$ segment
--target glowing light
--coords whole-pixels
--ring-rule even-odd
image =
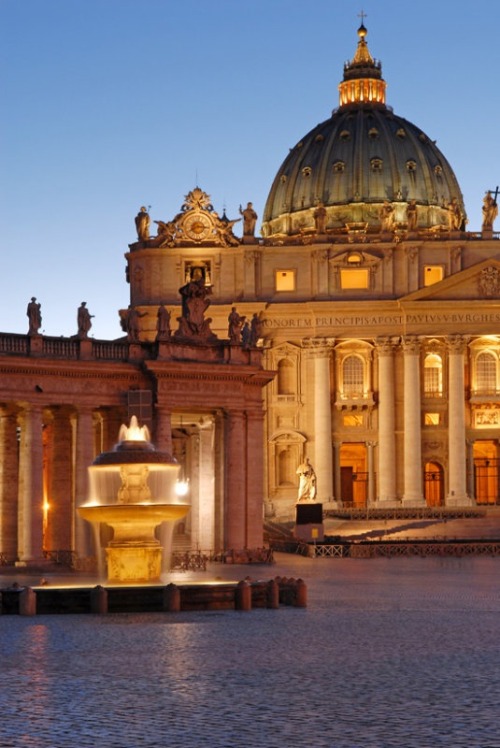
[[[186,496],[189,490],[189,481],[187,480],[177,480],[176,483],[175,488],[175,492],[178,497],[181,497]]]

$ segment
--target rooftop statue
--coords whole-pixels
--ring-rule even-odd
[[[81,339],[86,339],[92,325],[91,320],[94,316],[90,314],[86,306],[86,302],[84,300],[78,309],[77,316],[77,320],[78,330],[77,337]]]
[[[326,218],[327,212],[325,207],[323,203],[319,202],[313,214],[314,219],[315,223],[315,229],[317,234],[324,234],[326,227]]]
[[[238,313],[235,306],[233,306],[230,313],[228,317],[228,335],[231,344],[240,344],[242,341],[242,328],[246,318]]]
[[[37,335],[42,325],[41,308],[41,304],[37,302],[36,297],[32,297],[27,307],[27,314],[29,321],[29,326],[28,335]]]
[[[149,232],[150,222],[150,218],[148,213],[146,207],[142,206],[139,212],[135,218],[135,223],[139,242],[140,241],[145,241],[149,240],[150,236]]]
[[[179,289],[182,299],[182,316],[178,318],[179,324],[179,328],[173,337],[178,338],[187,338],[194,342],[206,342],[217,338],[210,329],[211,318],[205,319],[205,313],[211,303],[208,297],[211,293],[211,288],[205,285],[205,279],[201,277],[197,279],[192,279]]]
[[[391,232],[394,228],[394,207],[386,200],[383,204],[379,211],[379,215],[381,226],[381,230],[384,232]]]
[[[496,198],[492,195],[491,191],[487,191],[484,198],[482,210],[483,216],[482,230],[492,230],[494,221],[498,214],[498,206]]]
[[[258,216],[253,207],[253,203],[248,201],[246,208],[244,210],[240,204],[239,208],[239,212],[243,217],[243,235],[245,236],[254,237],[255,231],[256,223]]]
[[[171,336],[170,321],[171,317],[170,313],[167,308],[163,304],[158,308],[157,317],[157,323],[156,328],[157,332],[156,337],[156,341],[160,341],[158,342],[169,340]]]
[[[460,206],[456,197],[453,197],[448,206],[448,226],[450,231],[459,231],[462,229],[464,218]]]

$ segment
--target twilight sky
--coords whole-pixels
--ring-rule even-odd
[[[497,40],[500,18],[500,0],[478,0],[457,5],[456,0],[364,0],[359,5],[346,0],[159,0],[0,0],[1,99],[0,142],[0,240],[1,244],[0,331],[27,333],[26,305],[33,295],[42,303],[43,333],[56,336],[76,333],[76,309],[84,299],[94,317],[91,335],[101,339],[122,337],[117,310],[128,306],[124,253],[136,237],[133,219],[141,205],[149,206],[152,220],[170,220],[178,212],[187,192],[197,185],[210,194],[216,211],[238,219],[238,205],[252,200],[261,220],[265,201],[274,177],[289,148],[337,107],[344,62],[354,56],[361,7],[365,11],[369,50],[382,64],[389,106],[422,129],[436,143],[453,168],[463,191],[471,231],[480,231],[482,195],[500,183],[499,97],[500,47]]]

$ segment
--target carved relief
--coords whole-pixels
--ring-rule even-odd
[[[490,266],[483,269],[478,280],[478,289],[481,296],[488,298],[496,297],[500,295],[500,269]]]

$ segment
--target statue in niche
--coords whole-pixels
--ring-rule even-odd
[[[92,325],[91,319],[95,316],[90,314],[86,306],[86,302],[84,300],[78,309],[77,314],[77,322],[78,330],[77,337],[80,339],[86,339]]]
[[[36,297],[32,297],[27,307],[27,314],[29,321],[29,326],[28,335],[37,335],[42,325],[41,304],[37,302]]]
[[[417,218],[418,220],[417,211],[417,207],[416,200],[412,199],[407,206],[406,211],[406,216],[408,231],[415,231],[417,227]]]
[[[170,313],[167,308],[163,304],[158,308],[157,315],[157,321],[156,328],[157,332],[156,337],[156,341],[160,342],[169,340],[171,336],[170,321],[171,317]]]
[[[299,484],[297,502],[314,502],[315,500],[317,491],[316,486],[316,475],[308,457],[304,462],[298,466],[295,474],[299,475]]]
[[[483,200],[483,204],[482,209],[483,217],[482,230],[492,230],[494,221],[498,214],[498,205],[496,199],[492,195],[491,191],[487,191]]]
[[[233,306],[230,313],[228,317],[228,335],[231,344],[240,344],[241,338],[242,328],[246,318],[244,316],[240,316],[237,311],[235,306]]]
[[[248,201],[246,208],[244,210],[240,204],[239,211],[243,218],[243,236],[253,237],[255,233],[255,229],[258,216],[253,207],[253,203]]]
[[[457,199],[455,196],[450,202],[447,207],[448,213],[448,226],[450,231],[457,231],[461,230],[463,223],[463,215]]]
[[[150,236],[149,232],[150,222],[150,218],[148,213],[146,207],[142,206],[139,212],[135,218],[135,223],[137,232],[138,240],[141,241],[145,241],[149,240]]]
[[[381,207],[379,212],[379,216],[381,227],[382,232],[391,232],[394,228],[394,207],[386,200]]]
[[[327,214],[326,209],[323,203],[319,202],[313,214],[314,219],[315,223],[315,229],[317,234],[324,234],[326,229],[326,216]]]

